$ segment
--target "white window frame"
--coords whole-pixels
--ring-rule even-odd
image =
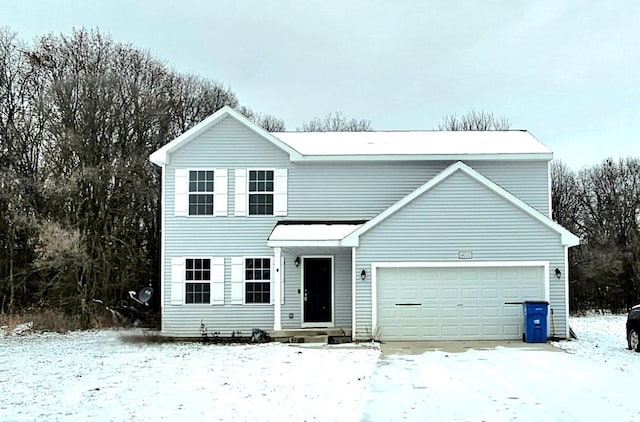
[[[275,195],[276,187],[276,168],[248,168],[246,174],[246,210],[247,216],[252,217],[264,217],[275,216],[275,203],[276,193]],[[250,173],[253,171],[269,171],[273,172],[273,189],[271,192],[267,191],[263,192],[252,192],[249,190],[250,180]],[[264,194],[272,194],[272,214],[250,214],[250,196],[253,194],[257,195]]]

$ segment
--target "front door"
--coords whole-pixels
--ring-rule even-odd
[[[311,257],[303,259],[303,322],[307,325],[317,323],[324,326],[332,323],[332,280],[333,276],[332,271],[332,258],[328,257]]]

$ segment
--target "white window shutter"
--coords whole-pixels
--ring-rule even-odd
[[[231,304],[244,304],[244,263],[242,257],[232,257],[231,262]]]
[[[189,181],[188,177],[189,173],[187,169],[175,169],[175,183],[174,188],[175,192],[174,205],[174,216],[186,216],[188,213],[188,187]]]
[[[224,290],[225,272],[224,265],[225,265],[223,257],[212,257],[211,260],[211,305],[224,305]]]
[[[183,258],[179,257],[173,257],[171,260],[171,292],[170,296],[171,300],[171,305],[182,305],[184,302],[184,293],[185,289],[184,282],[185,266],[185,262]]]
[[[228,207],[227,203],[228,195],[228,169],[216,169],[214,172],[214,216],[227,216],[227,211]]]
[[[234,204],[236,216],[247,216],[247,169],[235,169],[235,200]]]
[[[287,201],[288,185],[288,169],[275,169],[274,198],[274,216],[286,216],[288,211]]]

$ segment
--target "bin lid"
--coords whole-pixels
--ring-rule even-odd
[[[547,301],[524,301],[523,304],[526,305],[549,305],[549,302]]]

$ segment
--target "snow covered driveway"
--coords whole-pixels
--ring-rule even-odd
[[[640,410],[635,386],[640,378],[640,354],[625,350],[623,316],[595,317],[572,319],[571,324],[580,337],[579,341],[553,343],[569,352],[500,347],[489,350],[471,350],[461,353],[431,351],[418,354],[380,355],[380,350],[368,345],[321,346],[301,347],[278,344],[223,346],[191,343],[143,344],[122,343],[118,331],[76,332],[65,335],[52,334],[0,337],[0,421],[94,420],[105,421],[205,420],[260,421],[318,421],[467,420],[471,421],[534,420],[580,421],[585,420],[635,420]]]
[[[570,353],[549,350],[544,346],[535,351],[537,346],[517,348],[498,347],[491,350],[470,350],[463,353],[452,353],[433,351],[415,355],[407,354],[383,355],[376,370],[370,380],[370,389],[363,417],[365,421],[413,420],[480,421],[546,420],[561,421],[628,421],[637,420],[640,408],[636,385],[640,379],[640,354],[626,350],[624,334],[625,316],[594,316],[585,318],[572,318],[571,324],[581,340],[552,343],[557,347],[565,349]]]

